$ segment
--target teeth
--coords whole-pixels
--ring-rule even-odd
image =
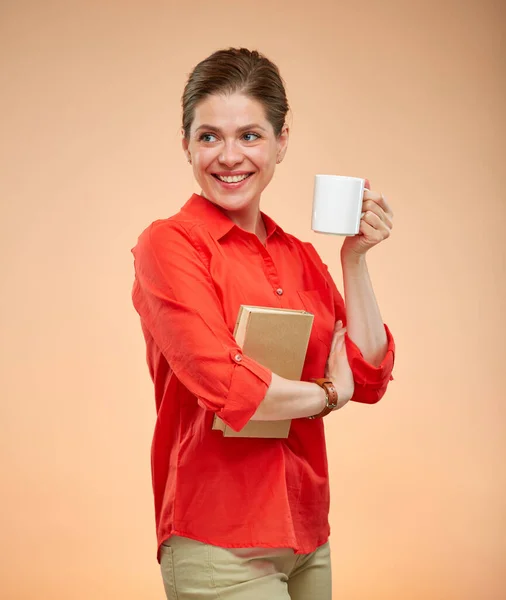
[[[246,175],[232,176],[216,176],[222,181],[228,183],[234,183],[239,182],[247,178],[249,174],[244,174]]]

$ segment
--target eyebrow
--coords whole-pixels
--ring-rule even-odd
[[[267,131],[267,130],[258,124],[253,123],[239,128],[238,129],[237,131],[241,132],[253,129],[259,129],[263,131]],[[211,131],[219,132],[221,131],[218,127],[211,125],[207,124],[203,124],[196,129],[195,132],[196,133],[203,129]]]

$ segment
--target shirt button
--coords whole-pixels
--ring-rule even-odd
[[[242,356],[240,354],[236,354],[234,358],[235,361],[237,362],[241,362],[242,360]]]
[[[283,294],[283,290],[282,288],[278,288],[277,290],[276,288],[276,292],[278,295],[282,295]]]

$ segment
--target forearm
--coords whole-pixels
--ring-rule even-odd
[[[341,260],[342,265],[348,336],[358,347],[362,353],[365,360],[373,365],[378,366],[385,356],[387,349],[387,338],[383,322],[373,289],[368,270],[365,255],[342,255]]]
[[[315,383],[288,380],[273,373],[271,383],[263,400],[254,414],[251,420],[278,420],[308,417],[320,413],[325,405],[325,393],[323,389]]]

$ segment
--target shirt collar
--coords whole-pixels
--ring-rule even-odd
[[[205,223],[210,233],[218,240],[225,236],[234,228],[240,230],[230,218],[224,214],[220,208],[207,199],[198,194],[193,194],[191,197],[181,209],[184,214],[189,216],[193,219],[198,220]],[[261,214],[265,225],[268,239],[275,231],[283,232],[282,228],[274,222],[271,218],[261,211]]]

